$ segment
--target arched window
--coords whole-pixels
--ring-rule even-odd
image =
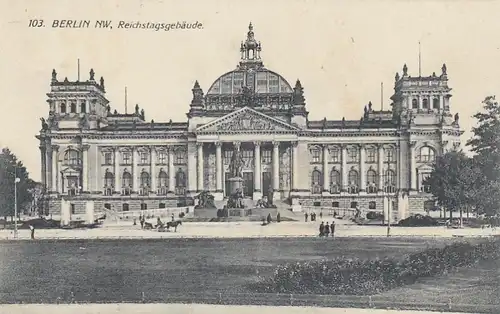
[[[418,109],[418,100],[416,99],[412,99],[412,109]]]
[[[427,109],[429,108],[428,99],[426,98],[424,98],[422,102],[422,105],[423,109]]]
[[[149,194],[150,186],[150,176],[146,171],[142,171],[140,179],[141,179],[141,184],[140,193],[141,195],[145,195]]]
[[[63,101],[60,105],[60,112],[62,113],[66,113],[66,103],[64,102]]]
[[[186,176],[183,170],[182,169],[178,169],[180,170],[176,173],[176,184],[175,191],[176,195],[181,195],[185,194],[186,186]]]
[[[418,159],[420,162],[431,163],[435,161],[435,154],[434,150],[430,147],[429,146],[425,146],[421,148],[420,149]]]
[[[65,154],[64,157],[64,162],[66,165],[70,165],[75,166],[80,164],[80,156],[79,151],[78,151],[74,149],[68,149]]]
[[[439,109],[440,107],[440,102],[439,98],[434,98],[433,101],[433,109]]]
[[[76,113],[76,107],[77,109],[76,104],[77,103],[72,102],[71,101],[70,107],[71,113]]]
[[[310,152],[311,152],[311,162],[314,163],[321,163],[322,161],[322,150],[316,147],[312,148]]]
[[[396,191],[396,175],[395,171],[389,169],[389,170],[386,171],[384,177],[384,191],[387,193],[395,193]]]
[[[108,196],[112,195],[114,186],[114,174],[108,171],[106,171],[104,179],[104,193],[107,197]]]
[[[311,192],[314,194],[321,194],[322,188],[322,173],[318,170],[314,170],[312,171],[311,180]]]
[[[335,169],[330,172],[330,193],[334,194],[339,193],[340,193],[341,189],[341,174]]]
[[[131,194],[132,184],[132,177],[130,173],[126,171],[125,171],[122,176],[122,194],[125,195],[129,195]]]
[[[166,195],[168,191],[168,177],[166,172],[162,170],[160,170],[158,177],[158,185],[159,183],[158,194],[161,195]]]
[[[80,112],[85,113],[86,113],[86,103],[85,101],[81,101],[80,106]]]
[[[367,192],[370,193],[376,193],[377,191],[377,173],[373,170],[371,169],[367,171]]]
[[[349,185],[348,189],[348,193],[354,194],[359,192],[359,176],[357,171],[353,169],[349,171],[348,176],[348,183]]]

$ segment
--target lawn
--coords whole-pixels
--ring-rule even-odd
[[[66,302],[71,299],[71,293],[78,302],[129,302],[140,301],[143,292],[146,300],[175,300],[174,295],[181,295],[184,301],[193,292],[192,302],[201,294],[226,296],[236,293],[248,293],[247,284],[256,281],[259,276],[270,276],[277,265],[289,262],[330,258],[338,256],[368,258],[392,256],[401,257],[405,254],[423,250],[427,247],[442,246],[453,241],[452,239],[398,238],[340,238],[336,239],[312,238],[220,239],[177,239],[139,240],[51,240],[12,242],[0,242],[0,303],[53,303],[59,300]],[[477,269],[469,269],[447,276],[422,280],[413,285],[391,290],[379,296],[402,302],[413,302],[446,303],[450,297],[454,300],[461,295],[465,285],[470,286],[475,285],[475,290],[466,290],[466,293],[477,297],[465,301],[470,302],[498,302],[498,287],[485,289],[484,284],[497,285],[499,273],[497,264],[494,277],[490,271],[486,274]],[[350,304],[360,306],[357,300]]]

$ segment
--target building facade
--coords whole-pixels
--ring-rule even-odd
[[[393,205],[398,207],[398,200],[406,199],[407,213],[422,211],[434,204],[423,181],[431,173],[433,161],[437,155],[460,146],[460,130],[458,116],[451,113],[447,69],[443,66],[439,75],[411,77],[405,64],[402,73],[396,73],[391,111],[376,111],[370,103],[360,110],[360,120],[309,120],[303,88],[299,80],[292,86],[285,78],[265,67],[261,59],[261,44],[255,38],[251,23],[246,40],[241,44],[240,61],[236,68],[222,75],[204,92],[196,80],[186,122],[166,122],[146,121],[144,110],[136,106],[133,114],[122,114],[112,110],[105,95],[104,79],[96,80],[94,71],[90,70],[88,81],[59,80],[54,69],[48,95],[49,114],[47,119],[42,118],[42,129],[37,137],[40,142],[42,182],[45,193],[45,212],[60,213],[62,199],[71,203],[71,215],[84,214],[86,201],[93,200],[97,212],[101,209],[122,211],[189,205],[200,191],[209,190],[221,205],[228,193],[228,169],[234,147],[239,145],[243,159],[244,197],[250,201],[273,195],[274,201],[291,204],[295,210],[307,205],[340,208],[362,207],[371,210],[382,210],[384,199],[393,199]]]

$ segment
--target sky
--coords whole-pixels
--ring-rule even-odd
[[[293,85],[298,78],[303,86],[310,119],[359,119],[366,104],[371,101],[376,109],[381,108],[381,95],[387,110],[393,90],[395,72],[401,72],[406,62],[411,76],[418,76],[418,42],[421,41],[421,67],[423,76],[441,72],[442,63],[446,63],[452,92],[451,111],[459,113],[464,143],[470,136],[470,129],[476,122],[471,116],[481,109],[481,102],[487,95],[495,95],[500,89],[497,77],[500,72],[500,26],[497,15],[500,10],[500,1],[397,1],[267,0],[101,1],[2,0],[0,6],[0,92],[2,97],[0,121],[0,147],[9,147],[24,163],[34,180],[40,179],[40,153],[35,135],[40,131],[40,118],[48,115],[47,94],[50,90],[51,70],[56,69],[59,79],[77,80],[79,58],[81,80],[88,79],[90,68],[94,69],[97,78],[103,76],[111,108],[124,113],[124,90],[127,86],[129,110],[136,104],[145,110],[147,121],[185,121],[192,95],[190,90],[197,79],[205,92],[219,76],[235,68],[239,60],[239,44],[245,39],[249,22],[253,22],[255,37],[262,42],[261,56],[266,67],[280,74]],[[203,24],[203,29],[160,31],[116,28],[120,20],[161,23],[198,22]],[[53,19],[82,20],[112,20],[113,29],[99,29],[51,28]],[[28,25],[30,19],[43,19],[45,27],[31,29]]]

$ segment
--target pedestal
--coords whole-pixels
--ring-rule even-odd
[[[87,201],[86,204],[86,213],[87,219],[86,219],[88,224],[90,224],[94,223],[94,201]]]
[[[300,203],[298,198],[292,198],[292,212],[300,212],[302,211],[302,207]]]
[[[243,189],[243,179],[240,177],[233,177],[235,178],[231,178],[227,181],[229,181],[229,188],[231,195],[239,190],[242,191]]]
[[[69,202],[63,199],[61,199],[61,213],[60,224],[61,226],[65,226],[70,224],[71,217],[70,204]]]

